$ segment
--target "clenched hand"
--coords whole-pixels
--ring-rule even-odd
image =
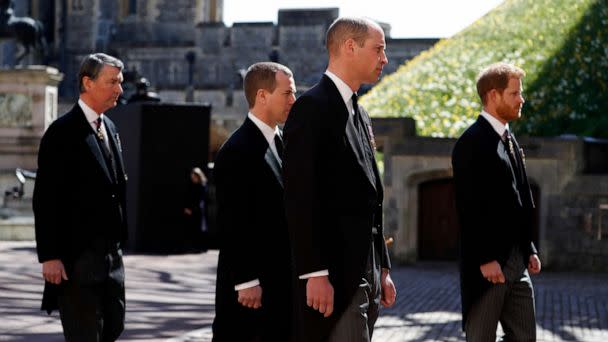
[[[42,267],[42,272],[44,279],[48,282],[56,285],[60,284],[62,280],[68,280],[67,274],[66,274],[64,266],[61,260],[57,259],[54,259],[43,262]]]
[[[244,289],[238,291],[238,302],[242,305],[249,308],[256,309],[260,308],[262,305],[262,289],[260,285],[249,288]]]
[[[481,265],[480,268],[482,274],[485,279],[494,284],[501,283],[505,283],[505,278],[500,265],[496,260],[495,260],[488,263]]]

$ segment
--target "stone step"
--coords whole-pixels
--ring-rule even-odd
[[[0,241],[22,241],[35,240],[34,222],[34,218],[30,216],[16,216],[6,219],[0,219]]]

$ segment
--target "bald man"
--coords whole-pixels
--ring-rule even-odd
[[[284,176],[287,220],[298,279],[295,303],[295,334],[300,341],[370,341],[380,305],[389,306],[394,303],[396,294],[394,285],[389,274],[390,262],[383,234],[382,213],[383,189],[374,156],[375,146],[370,118],[365,110],[357,104],[357,91],[362,84],[377,82],[386,61],[384,32],[375,22],[358,18],[338,18],[329,28],[326,39],[329,56],[328,68],[320,82],[302,95],[293,106],[285,126]]]

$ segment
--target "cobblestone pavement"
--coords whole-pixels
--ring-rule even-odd
[[[213,316],[215,268],[217,251],[205,253],[167,256],[127,255],[125,261],[127,272],[127,324],[120,341],[206,342],[211,340],[210,326]],[[398,289],[398,300],[394,307],[382,311],[375,330],[373,342],[430,341],[464,341],[460,327],[460,303],[458,287],[458,273],[454,264],[420,263],[413,267],[401,267],[393,270],[392,275]],[[608,274],[570,273],[544,272],[533,278],[536,296],[538,341],[567,341],[608,342]],[[0,341],[36,342],[63,341],[60,323],[56,312],[49,316],[39,310],[42,287],[40,268],[35,255],[33,242],[0,242],[0,329]]]

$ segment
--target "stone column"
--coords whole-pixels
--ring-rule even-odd
[[[36,159],[40,139],[48,126],[57,118],[58,85],[64,76],[55,68],[44,66],[27,66],[22,68],[0,70],[0,172],[11,172],[17,167],[29,169],[37,169]]]

